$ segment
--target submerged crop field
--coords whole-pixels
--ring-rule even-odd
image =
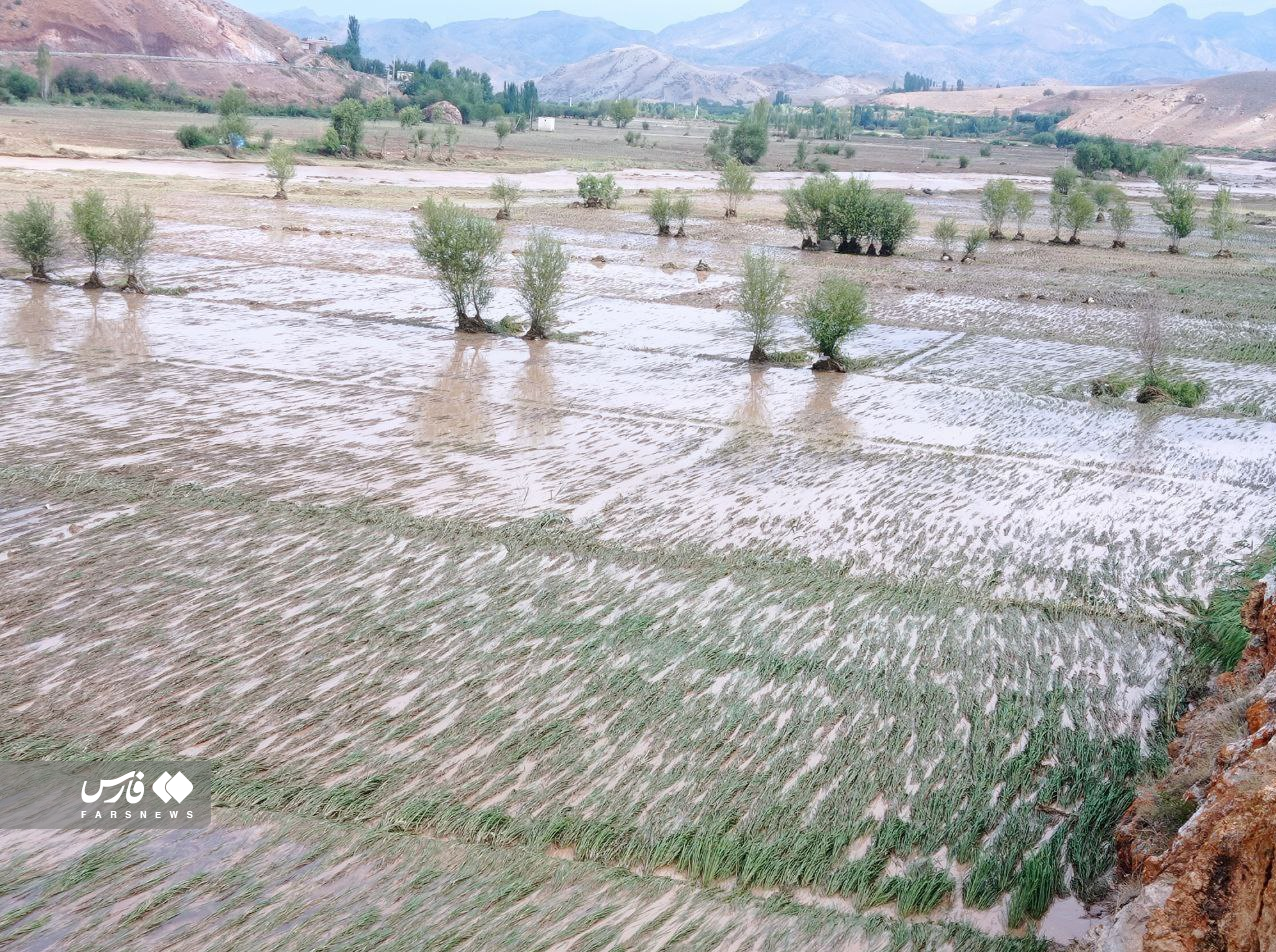
[[[655,240],[635,211],[537,209],[572,255],[560,340],[454,334],[447,302],[407,246],[408,196],[313,192],[282,207],[186,185],[160,211],[160,244],[147,297],[3,281],[0,362],[0,760],[192,756],[212,765],[214,815],[209,829],[105,833],[0,832],[0,945],[14,948],[676,950],[892,949],[1039,952],[1068,937],[1076,909],[1107,891],[1115,852],[1111,832],[1141,777],[1162,765],[1168,727],[1182,698],[1183,626],[1233,564],[1268,535],[1276,491],[1276,311],[1241,293],[1192,305],[1166,282],[1204,282],[1209,259],[1174,261],[1007,241],[976,267],[943,268],[924,245],[890,262],[799,254],[769,205],[739,224],[693,218],[686,241]],[[847,344],[856,367],[846,376],[749,365],[729,307],[748,245],[772,247],[806,284],[823,267],[843,268],[870,286],[873,321]],[[1128,330],[1145,308],[1164,310],[1178,361],[1211,381],[1211,399],[1192,411],[1089,398],[1086,381],[1135,363]],[[509,257],[490,315],[514,313]],[[1269,266],[1257,246],[1233,264],[1249,281]],[[944,195],[918,204],[924,216],[975,200]],[[506,230],[506,252],[527,232],[518,221]]]

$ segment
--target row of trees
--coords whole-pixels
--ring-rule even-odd
[[[854,178],[843,180],[830,174],[809,177],[800,186],[788,188],[782,195],[786,210],[785,225],[801,232],[803,249],[834,247],[839,253],[890,256],[915,233],[917,225],[914,209],[901,194],[876,192],[868,181]]]
[[[141,274],[151,246],[155,225],[151,207],[128,199],[112,207],[101,190],[91,189],[73,201],[65,221],[61,220],[53,203],[34,198],[28,199],[25,205],[6,214],[3,221],[2,238],[8,249],[29,267],[31,281],[51,281],[49,271],[66,251],[69,237],[90,270],[84,288],[103,288],[101,270],[108,261],[116,261],[125,276],[121,290],[144,293]]]
[[[421,206],[419,218],[412,225],[412,244],[420,257],[442,283],[455,314],[459,333],[490,333],[500,329],[484,320],[482,313],[493,297],[493,280],[500,256],[501,231],[495,223],[462,206],[430,199]],[[845,338],[868,321],[866,289],[840,276],[829,276],[799,302],[798,321],[819,356],[812,369],[846,372],[845,362],[840,349]],[[546,339],[553,331],[564,294],[568,258],[563,245],[545,230],[536,230],[516,255],[519,263],[514,287],[527,320],[525,339]],[[751,341],[750,362],[767,362],[778,335],[780,316],[790,285],[788,272],[765,253],[747,252],[744,261],[744,277],[737,301],[738,323]],[[491,187],[506,218],[519,193],[516,184],[500,179]]]

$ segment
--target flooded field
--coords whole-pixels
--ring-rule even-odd
[[[686,240],[654,238],[635,194],[613,211],[577,209],[555,171],[505,229],[504,251],[516,250],[536,224],[554,229],[572,257],[560,340],[456,334],[446,300],[408,245],[409,210],[430,193],[492,208],[471,171],[432,172],[433,193],[409,178],[316,173],[288,203],[262,201],[262,180],[89,160],[8,158],[0,176],[60,202],[87,183],[153,200],[161,223],[146,296],[0,281],[0,521],[2,759],[164,755],[206,758],[214,768],[214,822],[208,830],[99,834],[0,832],[0,942],[16,948],[574,949],[1043,951],[1076,935],[1086,904],[1103,894],[1113,859],[1111,827],[1161,753],[1188,613],[1269,530],[1276,493],[1276,307],[1268,233],[1252,228],[1230,261],[1213,260],[1203,237],[1172,259],[1144,220],[1125,251],[1047,246],[1041,221],[1028,242],[994,243],[975,265],[947,265],[923,238],[892,260],[798,253],[774,194],[758,197],[734,223],[701,191]],[[744,249],[765,246],[791,266],[799,290],[834,269],[868,285],[873,320],[847,344],[852,374],[751,366],[731,309]],[[1211,385],[1194,411],[1090,398],[1090,379],[1137,365],[1132,331],[1145,309],[1163,314],[1173,362]],[[943,213],[975,218],[975,196],[960,189],[915,197],[924,232]],[[518,315],[509,253],[488,318]],[[786,322],[781,349],[802,348],[797,326]]]

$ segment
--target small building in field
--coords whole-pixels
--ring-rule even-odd
[[[327,36],[321,37],[310,37],[302,39],[302,43],[308,52],[313,53],[321,53],[332,45]]]
[[[555,117],[538,117],[535,121],[535,130],[542,132],[555,132]]]

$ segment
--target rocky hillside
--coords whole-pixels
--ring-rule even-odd
[[[54,53],[54,72],[71,65],[109,77],[122,74],[159,83],[173,81],[198,94],[217,95],[234,82],[241,82],[256,97],[292,101],[327,100],[337,98],[344,87],[355,78],[350,71],[307,49],[296,35],[220,0],[41,0],[37,3],[9,4],[0,15],[0,51],[5,61],[30,65],[31,54],[42,43],[47,43]]]
[[[1256,585],[1240,613],[1253,638],[1235,669],[1216,678],[1208,695],[1178,722],[1178,737],[1171,746],[1172,770],[1156,784],[1142,791],[1122,822],[1118,835],[1120,869],[1143,887],[1118,910],[1098,943],[1099,952],[1203,952],[1271,949],[1276,936],[1276,576],[1275,571]]]
[[[881,89],[881,80],[855,80],[841,76],[827,77],[799,67],[777,65],[741,70],[701,67],[640,44],[609,50],[546,74],[537,82],[543,97],[557,101],[632,98],[691,104],[703,99],[720,103],[749,103],[784,89],[798,105],[818,101],[834,104],[865,100]]]
[[[982,115],[1019,109],[1031,112],[1069,111],[1070,115],[1061,125],[1083,132],[1147,142],[1156,141],[1202,146],[1276,149],[1276,72],[1260,71],[1164,85],[1073,87],[1055,83],[1023,87],[969,89],[964,91],[888,94],[878,99],[887,105],[919,106],[942,111]]]

